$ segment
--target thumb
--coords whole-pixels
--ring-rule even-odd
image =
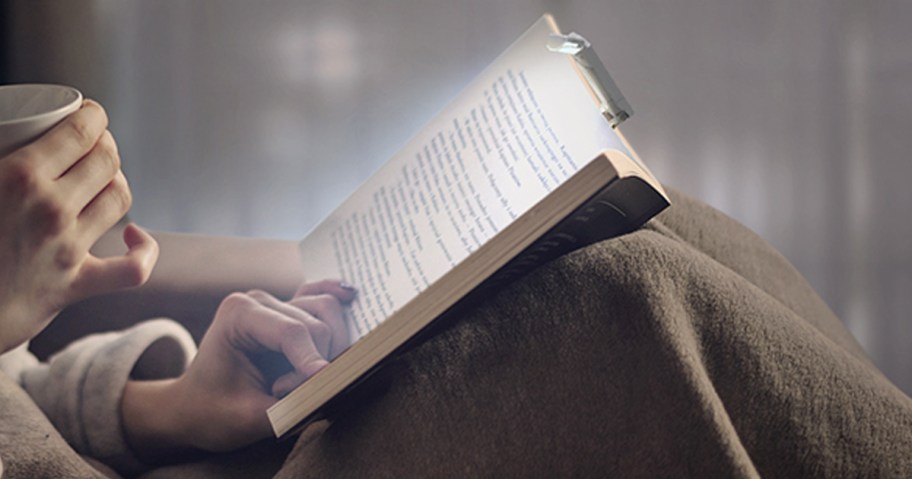
[[[99,258],[93,255],[89,255],[81,267],[73,284],[74,301],[126,288],[140,286],[147,281],[157,261],[159,253],[158,244],[152,236],[134,224],[130,224],[123,230],[123,240],[129,250],[123,255],[109,258]]]

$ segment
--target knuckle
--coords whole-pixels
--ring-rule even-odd
[[[121,167],[121,160],[116,142],[113,137],[113,136],[109,130],[105,130],[100,142],[101,146],[114,170],[119,170]]]
[[[264,291],[260,289],[255,289],[248,291],[246,294],[252,298],[260,300],[264,300],[267,298],[268,294]]]
[[[48,196],[41,196],[33,202],[32,210],[35,220],[35,224],[42,233],[53,236],[61,233],[68,228],[72,219],[62,205]]]
[[[95,149],[95,153],[98,159],[101,163],[101,167],[109,177],[113,177],[121,167],[121,161],[120,157],[110,133],[107,132],[99,141]]]
[[[300,339],[310,334],[308,328],[303,324],[296,321],[282,321],[277,327],[282,338],[296,342]]]
[[[223,298],[218,308],[217,314],[215,315],[216,323],[230,324],[236,322],[238,318],[249,316],[252,312],[252,305],[253,301],[246,294],[238,292],[234,292]]]
[[[317,344],[323,344],[327,342],[331,339],[332,335],[332,331],[330,327],[325,323],[319,321],[315,321],[315,322],[309,325],[308,329],[313,338],[314,342]]]
[[[131,189],[129,187],[125,179],[123,179],[120,183],[121,186],[118,189],[120,193],[120,198],[121,202],[122,210],[125,214],[129,210],[132,205],[133,198]]]
[[[114,203],[114,208],[124,215],[129,210],[132,205],[132,194],[126,180],[121,176],[117,176],[112,184],[112,187],[108,189],[109,200]]]
[[[76,143],[81,146],[86,146],[91,145],[95,142],[96,138],[93,137],[90,125],[84,117],[82,116],[73,115],[67,119],[64,125],[67,137],[71,138]]]
[[[24,200],[39,191],[40,178],[33,166],[35,162],[30,160],[31,156],[28,151],[23,151],[18,153],[17,157],[4,160],[9,162],[4,169],[4,173],[2,179],[3,190],[6,194],[20,201]]]
[[[225,297],[222,301],[221,307],[231,310],[242,310],[248,308],[252,305],[252,301],[248,295],[240,292],[234,292]]]
[[[330,294],[322,294],[315,297],[316,300],[321,306],[331,308],[339,307],[340,303],[338,299],[334,296]]]
[[[81,260],[80,253],[76,247],[70,244],[65,244],[58,248],[54,256],[54,264],[61,270],[70,270],[76,267]]]
[[[323,294],[316,297],[315,298],[319,311],[324,314],[339,314],[342,309],[340,302],[335,296],[328,294]]]

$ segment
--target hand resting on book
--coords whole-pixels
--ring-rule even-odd
[[[198,354],[182,376],[172,379],[128,382],[122,401],[122,417],[127,436],[134,450],[143,452],[145,460],[155,460],[183,450],[230,451],[271,435],[271,430],[264,412],[282,394],[297,386],[327,364],[327,360],[346,346],[343,342],[347,335],[342,317],[342,305],[354,300],[355,291],[339,281],[322,281],[304,285],[290,302],[283,302],[262,291],[232,294],[222,302],[209,329],[200,344]],[[257,363],[257,358],[269,353],[279,353],[292,367],[275,380]]]

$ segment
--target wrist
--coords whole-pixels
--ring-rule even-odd
[[[180,393],[178,379],[139,381],[131,380],[127,382],[121,404],[122,421],[127,441],[131,448],[144,462],[155,463],[176,455],[180,455],[193,449],[193,445],[188,433],[192,428],[187,421],[189,415],[183,413],[185,402]]]

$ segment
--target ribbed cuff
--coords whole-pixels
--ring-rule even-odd
[[[24,373],[22,378],[23,386],[65,438],[78,452],[97,459],[126,474],[133,474],[144,471],[148,466],[139,461],[127,443],[123,426],[120,406],[125,386],[132,373],[145,379],[158,379],[177,376],[186,368],[196,351],[195,345],[189,333],[176,322],[164,318],[144,322],[122,332],[98,334],[81,339],[51,358],[49,363]]]

